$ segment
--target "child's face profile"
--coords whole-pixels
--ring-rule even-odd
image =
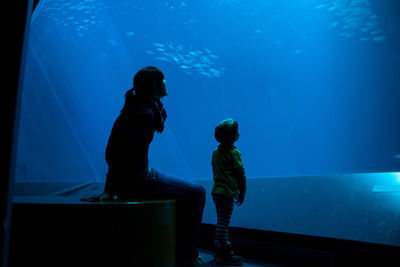
[[[235,129],[236,127],[236,134],[234,139],[234,143],[235,142],[239,139],[240,135],[238,127],[238,124],[235,120],[234,125]]]
[[[235,139],[235,142],[239,139],[240,135],[239,131],[237,131]]]

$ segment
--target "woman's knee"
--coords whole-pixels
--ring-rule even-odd
[[[171,194],[175,195],[178,199],[182,198],[187,200],[189,199],[193,199],[197,201],[203,202],[205,203],[206,196],[206,192],[205,188],[201,185],[195,182],[188,180],[172,175],[168,174],[168,175],[164,174],[154,171],[158,178],[158,182],[165,185],[170,188]]]
[[[190,190],[192,194],[192,196],[196,198],[197,199],[205,199],[206,197],[206,192],[205,188],[201,185],[195,182],[191,182]]]

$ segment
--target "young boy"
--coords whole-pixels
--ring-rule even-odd
[[[232,119],[227,119],[220,122],[215,129],[215,138],[221,144],[214,151],[212,157],[212,165],[214,184],[212,191],[212,196],[216,207],[217,217],[215,244],[215,249],[216,253],[215,257],[217,264],[228,265],[242,265],[243,258],[234,254],[228,236],[228,230],[234,204],[236,198],[236,204],[240,206],[244,202],[244,198],[246,191],[246,179],[240,152],[233,144],[239,139],[238,123]]]

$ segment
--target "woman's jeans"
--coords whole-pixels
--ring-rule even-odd
[[[176,240],[177,262],[194,260],[198,256],[199,250],[199,236],[206,196],[205,188],[200,185],[169,174],[164,174],[151,169],[145,181],[138,184],[134,190],[132,197],[155,199],[176,199]]]

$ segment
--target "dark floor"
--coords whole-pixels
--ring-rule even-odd
[[[265,262],[261,262],[253,260],[248,259],[247,258],[242,266],[245,267],[262,267],[260,266],[267,267],[285,267],[282,265],[278,265]],[[217,265],[215,261],[214,260],[214,256],[213,251],[202,249],[200,251],[200,255],[203,259],[205,262],[209,263],[211,267],[220,266],[222,265]]]

